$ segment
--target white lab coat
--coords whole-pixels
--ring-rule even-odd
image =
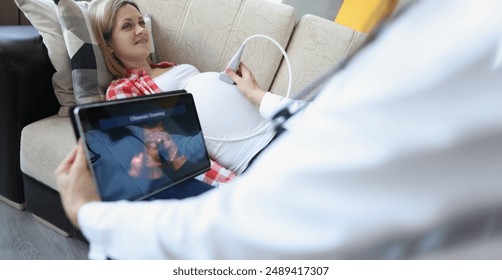
[[[424,0],[417,3],[399,18],[329,83],[297,124],[268,148],[249,170],[230,184],[197,197],[178,201],[89,203],[78,212],[79,225],[90,243],[90,258],[145,259],[315,259],[365,257],[365,253],[384,244],[428,231],[448,222],[502,204],[502,17],[498,15],[502,8],[502,0]],[[384,255],[374,257],[401,257],[384,250]]]

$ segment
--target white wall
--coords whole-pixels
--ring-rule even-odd
[[[290,5],[296,8],[297,13],[297,17],[300,17],[305,14],[313,14],[330,20],[334,20],[343,1],[344,0],[282,0],[282,4],[283,3]]]

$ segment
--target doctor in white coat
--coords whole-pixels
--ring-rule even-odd
[[[483,213],[492,213],[502,205],[502,18],[497,11],[502,11],[502,0],[423,0],[417,1],[331,79],[299,121],[266,149],[248,171],[228,185],[190,199],[141,202],[101,202],[89,175],[81,147],[76,147],[56,172],[63,205],[71,221],[79,227],[90,243],[89,258],[140,259],[305,259],[352,258],[401,258],[418,257],[441,247],[450,232],[462,233],[462,224],[456,221],[479,221],[482,230]],[[487,235],[496,233],[484,228]]]

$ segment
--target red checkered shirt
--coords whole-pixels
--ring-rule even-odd
[[[148,74],[145,70],[141,69],[127,69],[124,77],[115,80],[111,82],[107,90],[106,95],[106,100],[124,99],[132,97],[148,95],[162,92],[158,86]],[[160,62],[162,63],[150,65],[153,68],[164,68],[171,67],[176,65],[175,63],[167,62]]]
[[[144,69],[127,69],[124,77],[112,81],[109,86],[106,93],[106,100],[124,99],[132,97],[148,95],[163,92]],[[229,181],[236,176],[233,172],[227,169],[212,159],[210,170],[196,177],[196,179],[207,183],[216,186],[220,183],[228,182]],[[151,64],[152,68],[165,68],[175,66],[175,63],[167,62],[162,62],[158,64]]]
[[[218,186],[221,182],[222,183],[228,182],[236,176],[233,172],[225,168],[215,161],[211,159],[211,165],[210,170],[194,178],[196,179],[206,183],[214,186]]]

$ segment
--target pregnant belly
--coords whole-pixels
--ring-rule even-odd
[[[230,85],[218,79],[220,73],[214,72],[205,72],[187,79],[185,89],[193,95],[203,132],[206,137],[225,139],[230,141],[245,138],[254,134],[258,133],[270,125],[268,120],[264,119],[259,113],[258,108],[252,104],[243,96],[235,85]]]

